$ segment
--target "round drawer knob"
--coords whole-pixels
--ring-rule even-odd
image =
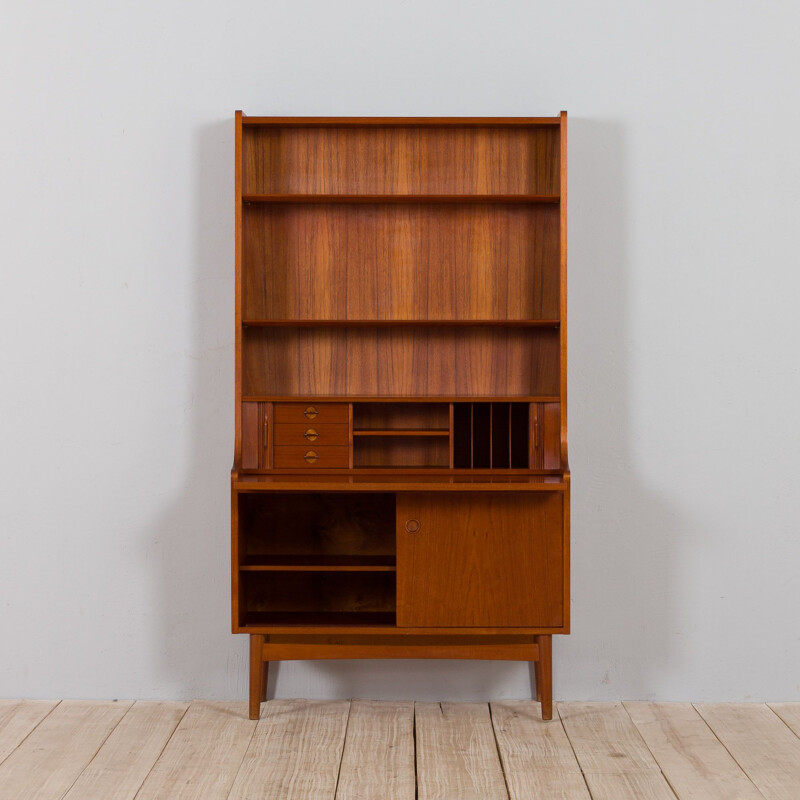
[[[312,464],[316,462],[319,457],[316,451],[310,450],[305,453],[304,458],[305,461]]]
[[[313,406],[309,406],[303,412],[305,417],[309,419],[314,419],[319,413],[317,409]]]
[[[406,531],[410,533],[416,533],[420,528],[420,522],[416,519],[410,519],[406,521],[405,526]]]
[[[310,428],[305,431],[304,436],[308,441],[315,441],[319,435],[317,430],[313,428]]]

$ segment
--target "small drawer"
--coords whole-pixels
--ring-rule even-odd
[[[303,403],[276,403],[274,407],[274,422],[279,423],[312,423],[316,425],[328,423],[349,423],[349,406],[345,403],[325,403],[305,402]]]
[[[349,446],[313,446],[308,444],[304,446],[274,446],[273,451],[273,467],[278,468],[349,468]]]
[[[316,424],[308,421],[302,424],[296,423],[276,423],[274,427],[274,445],[279,446],[314,446],[349,445],[349,425],[340,423],[330,424]]]

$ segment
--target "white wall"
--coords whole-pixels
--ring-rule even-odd
[[[246,639],[229,635],[228,477],[233,441],[233,110],[269,115],[547,115],[570,111],[570,434],[573,475],[573,635],[555,644],[556,694],[560,698],[800,699],[798,330],[800,178],[797,36],[800,6],[793,2],[441,2],[223,2],[49,3],[5,3],[0,28],[0,387],[0,696],[244,697]],[[279,696],[469,698],[526,696],[531,686],[526,665],[465,662],[286,663],[274,670],[270,690]]]

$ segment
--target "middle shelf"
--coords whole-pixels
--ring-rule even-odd
[[[344,554],[334,554],[314,553],[312,554],[269,554],[243,557],[239,569],[243,571],[264,571],[285,572],[292,571],[315,572],[357,572],[361,571],[378,572],[396,572],[396,560],[394,555]]]
[[[244,193],[241,201],[246,204],[416,204],[559,204],[561,199],[559,194],[524,194],[520,193],[502,194],[424,194],[420,193],[406,194],[391,193],[369,194],[355,194],[335,193],[331,194],[313,193],[284,193],[278,194]]]
[[[561,325],[559,319],[257,319],[249,318],[242,320],[241,325],[245,327],[261,328],[280,327],[319,328],[330,327],[509,327],[532,328],[557,328]]]
[[[449,429],[434,429],[428,430],[406,429],[368,430],[362,429],[360,430],[353,430],[353,436],[394,437],[440,436],[444,437],[448,437],[450,433]]]

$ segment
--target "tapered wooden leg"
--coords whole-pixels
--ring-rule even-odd
[[[539,635],[536,640],[539,647],[539,660],[535,671],[537,687],[536,686],[537,698],[541,703],[542,720],[551,720],[553,714],[552,699],[552,635]]]
[[[265,639],[264,635],[252,634],[250,638],[249,697],[249,719],[260,719],[260,706],[266,686],[263,653],[263,648]]]
[[[269,666],[269,661],[262,661],[261,695],[261,702],[266,701],[267,697],[267,689]]]
[[[541,701],[541,675],[540,660],[533,661],[534,677],[534,686],[535,698],[537,701]]]

